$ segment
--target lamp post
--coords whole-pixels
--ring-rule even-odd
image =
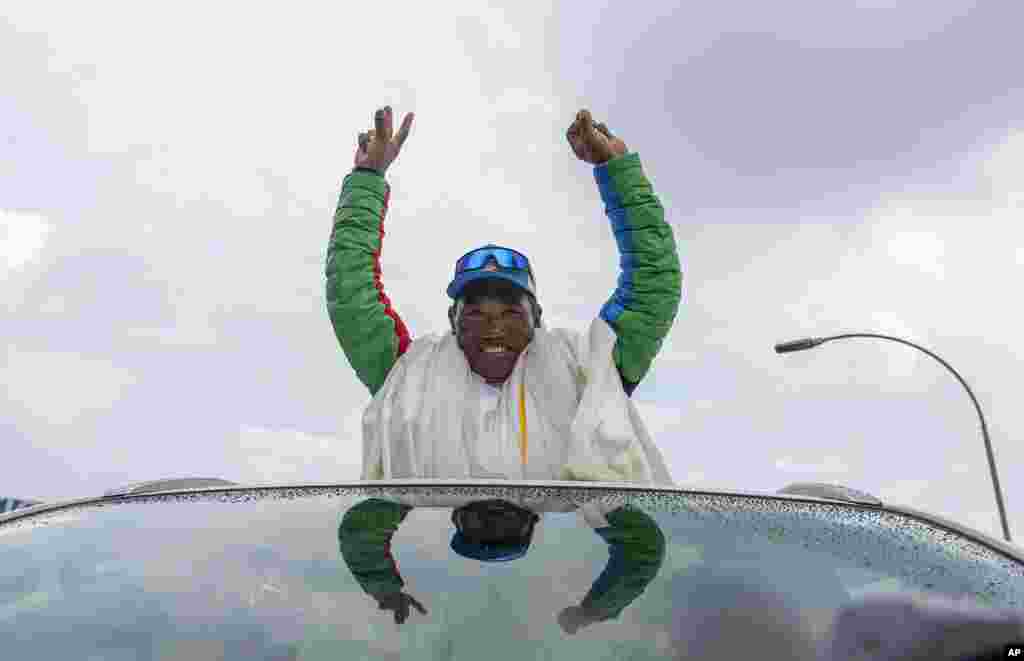
[[[808,338],[776,344],[775,351],[780,354],[809,349],[831,340],[858,337],[880,338],[897,342],[913,347],[927,354],[938,361],[950,371],[964,387],[971,399],[981,421],[981,427],[999,514],[1005,539],[1010,543],[1011,539],[1008,525],[1003,498],[986,423],[980,406],[975,396],[964,379],[945,361],[941,357],[926,349],[911,342],[898,338],[884,335],[865,333],[854,333],[822,338]]]

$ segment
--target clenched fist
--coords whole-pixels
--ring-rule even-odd
[[[373,169],[383,175],[397,156],[409,134],[414,116],[414,113],[407,113],[397,134],[393,134],[393,115],[390,105],[377,110],[374,117],[375,128],[358,135],[358,145],[355,155],[355,166]]]
[[[573,151],[580,160],[596,165],[600,165],[615,157],[624,155],[627,151],[627,147],[623,141],[610,133],[606,125],[602,123],[595,124],[588,110],[582,108],[577,114],[576,118],[567,131],[566,136]]]

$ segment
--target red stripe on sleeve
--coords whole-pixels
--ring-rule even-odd
[[[378,293],[378,300],[385,306],[385,314],[394,320],[396,334],[398,338],[398,349],[396,358],[404,354],[411,342],[408,331],[404,323],[392,306],[390,300],[384,292],[381,280],[381,268],[380,259],[383,245],[384,229],[384,219],[388,208],[390,196],[390,188],[385,191],[384,201],[379,222],[380,241],[378,250],[373,254],[374,260],[373,266],[374,278],[374,284]]]

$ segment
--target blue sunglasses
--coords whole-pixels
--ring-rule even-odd
[[[532,273],[528,258],[523,254],[511,249],[491,245],[471,251],[462,256],[456,263],[455,276],[467,271],[477,270],[483,268],[493,259],[500,268],[526,270]]]

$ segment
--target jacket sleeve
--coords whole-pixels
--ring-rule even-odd
[[[391,189],[383,176],[370,170],[357,169],[345,177],[329,240],[326,261],[326,297],[328,313],[337,339],[360,381],[374,394],[380,389],[392,367],[411,342],[408,330],[383,291],[380,261],[384,231],[383,227]]]
[[[641,595],[657,575],[664,561],[666,545],[664,534],[654,520],[644,512],[633,507],[625,506],[607,514],[610,527],[594,529],[609,546],[609,561],[581,603],[582,607],[597,620],[616,619],[621,612]]]
[[[340,551],[346,564],[364,591],[374,597],[401,591],[404,582],[391,552],[391,539],[412,508],[408,506],[377,498],[370,498],[352,507],[345,513],[338,531]]]
[[[681,299],[681,274],[679,258],[671,226],[666,222],[664,209],[642,169],[638,153],[627,153],[593,169],[618,248],[621,270],[614,293],[601,309],[600,316],[616,331],[617,339],[613,354],[626,393],[630,395],[648,371],[674,321]]]

